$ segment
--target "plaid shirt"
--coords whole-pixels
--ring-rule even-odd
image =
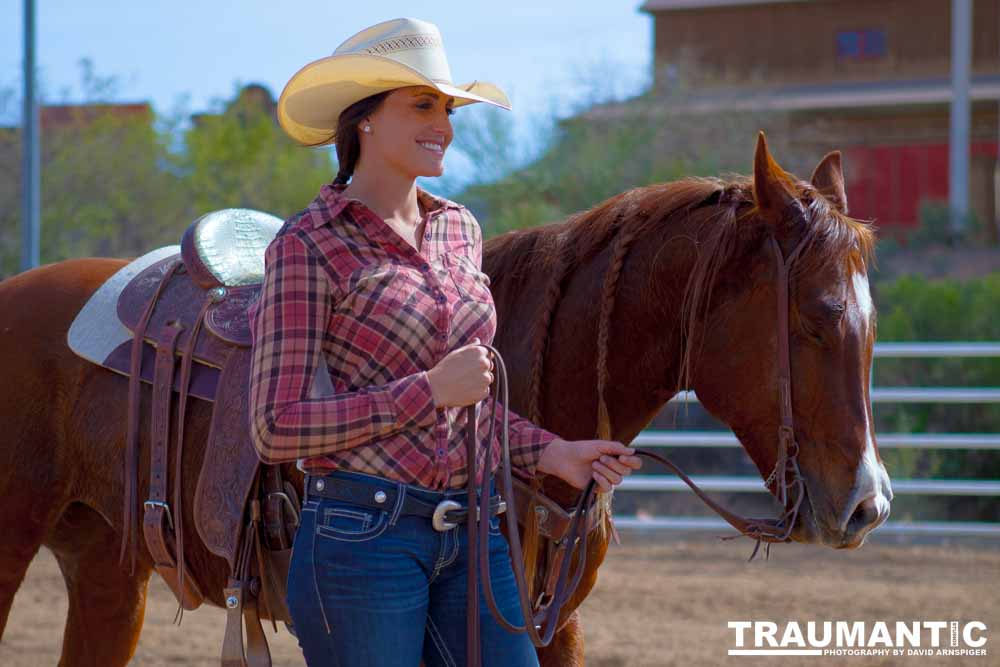
[[[478,222],[465,207],[417,189],[427,220],[419,252],[359,200],[340,195],[345,186],[326,184],[308,208],[287,220],[265,253],[265,279],[259,300],[249,309],[254,347],[249,390],[252,441],[265,464],[297,460],[300,468],[313,474],[336,468],[369,473],[434,489],[461,488],[468,478],[464,436],[467,407],[435,407],[427,372],[451,351],[478,338],[491,344],[496,330],[496,313],[486,274],[481,271],[482,237]],[[511,463],[526,475],[532,476],[543,448],[558,436],[510,412]],[[483,441],[489,428],[490,399],[479,403],[477,432]],[[498,401],[491,470],[498,465],[501,406]],[[477,478],[481,479],[483,461],[478,461]],[[331,383],[321,377],[325,366]]]

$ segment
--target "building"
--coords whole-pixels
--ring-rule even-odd
[[[697,112],[724,108],[784,111],[790,117],[794,145],[816,156],[835,148],[844,152],[850,214],[875,220],[887,231],[916,227],[923,204],[947,204],[951,31],[951,0],[647,0],[640,8],[654,19],[654,90],[686,63],[694,63],[690,104]],[[997,163],[998,120],[997,101],[1000,97],[1000,1],[973,0],[970,209],[996,238],[994,176]]]

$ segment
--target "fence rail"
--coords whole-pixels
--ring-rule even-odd
[[[979,388],[945,387],[903,388],[899,387],[873,388],[871,392],[872,403],[908,403],[989,404],[1000,403],[1000,387]],[[894,433],[877,436],[878,448],[1000,450],[1000,434],[984,433]],[[1000,342],[957,342],[937,343],[918,342],[914,343],[876,343],[874,358],[947,358],[1000,357]],[[894,494],[994,497],[1000,495],[1000,480],[893,479],[892,486]],[[725,431],[677,431],[645,430],[632,441],[639,447],[740,448],[740,444],[733,433]],[[907,522],[889,521],[878,529],[879,533],[1000,537],[1000,522]],[[712,518],[681,516],[615,516],[615,524],[624,528],[663,530],[732,530],[723,520]],[[760,477],[716,476],[694,476],[693,480],[708,492],[767,492]],[[688,490],[683,482],[671,476],[654,474],[643,474],[626,478],[618,489],[624,492],[643,491],[668,492]],[[680,392],[671,402],[698,402],[694,392]]]
[[[920,434],[894,433],[878,435],[877,441],[879,449],[898,448],[923,449],[968,449],[989,450],[1000,449],[1000,434]],[[739,441],[732,432],[718,431],[678,431],[644,430],[632,441],[638,447],[676,447],[741,448]]]

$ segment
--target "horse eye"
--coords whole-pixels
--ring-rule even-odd
[[[846,304],[839,302],[834,303],[829,303],[825,304],[825,308],[828,318],[834,321],[838,321],[843,318],[846,311]]]

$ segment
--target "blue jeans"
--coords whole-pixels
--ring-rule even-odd
[[[464,524],[443,532],[436,531],[428,518],[400,514],[391,507],[384,510],[307,495],[294,544],[287,585],[287,600],[296,636],[309,667],[417,666],[422,659],[428,667],[460,667],[466,664],[466,617],[467,531]],[[493,618],[481,593],[479,604],[481,624],[481,654],[484,667],[538,667],[535,649],[526,635],[506,632]],[[499,529],[499,516],[490,517],[489,534],[491,570],[495,600],[509,622],[524,625],[506,542]],[[443,497],[441,493],[358,473],[335,471],[324,476],[333,485],[340,476],[378,486],[392,485],[433,504]]]

